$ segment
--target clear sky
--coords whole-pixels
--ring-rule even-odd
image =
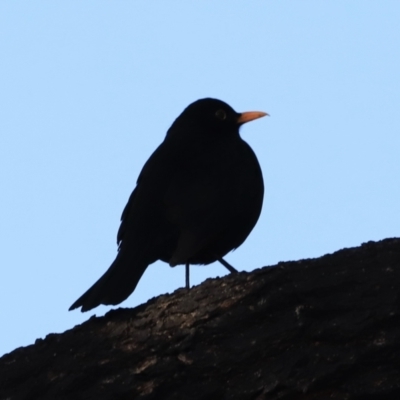
[[[216,97],[229,103],[237,111],[262,110],[272,115],[243,126],[242,136],[254,149],[262,167],[266,189],[263,212],[257,225],[245,244],[225,258],[239,270],[250,270],[283,261],[315,257],[364,242],[400,235],[400,1],[389,1],[216,1],[189,2],[107,1],[0,1],[0,322],[0,355],[44,337],[47,333],[62,332],[88,319],[92,314],[102,315],[111,307],[100,307],[87,313],[68,312],[68,307],[104,273],[116,255],[116,235],[121,214],[143,164],[163,138],[170,124],[189,103],[203,97]],[[184,285],[184,266],[172,268],[160,261],[149,267],[134,293],[121,306],[132,307]],[[213,264],[206,267],[192,267],[192,284],[227,273],[221,265]]]

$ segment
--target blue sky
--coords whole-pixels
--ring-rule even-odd
[[[215,97],[225,101],[238,111],[262,110],[272,115],[242,127],[242,137],[254,148],[262,167],[266,189],[263,212],[257,225],[245,244],[225,258],[238,269],[248,271],[282,261],[316,257],[346,247],[356,246],[366,241],[400,236],[400,51],[400,2],[346,1],[303,1],[205,2],[73,1],[0,2],[0,266],[0,355],[54,332],[63,332],[95,315],[103,315],[110,307],[100,307],[88,313],[68,312],[69,305],[103,274],[115,257],[118,221],[144,162],[163,139],[167,129],[184,107],[200,97]],[[171,268],[160,262],[149,267],[134,293],[121,306],[130,308],[162,293],[170,292],[184,285],[184,267]],[[191,267],[193,285],[207,278],[226,274],[222,266],[214,264],[204,267]]]

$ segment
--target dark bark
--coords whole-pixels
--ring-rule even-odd
[[[400,239],[388,239],[380,242],[370,242],[356,248],[347,249],[316,259],[280,263],[276,266],[207,281],[189,291],[181,289],[170,295],[160,296],[137,308],[115,310],[100,318],[94,318],[62,334],[52,334],[30,346],[18,349],[0,358],[0,399],[75,399],[241,399],[334,399],[400,399]]]

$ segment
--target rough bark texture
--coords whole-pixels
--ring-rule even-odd
[[[276,266],[207,281],[189,291],[181,289],[170,295],[160,296],[137,308],[115,310],[100,318],[94,318],[62,334],[52,334],[30,346],[18,349],[0,359],[0,399],[75,399],[254,399],[377,399],[400,399],[400,239],[388,239],[377,243],[370,242],[356,248],[347,249],[316,259],[280,263]]]

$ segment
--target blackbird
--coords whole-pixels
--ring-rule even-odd
[[[264,189],[262,173],[257,159],[252,149],[239,135],[239,129],[242,124],[267,115],[263,112],[236,113],[226,102],[206,97],[192,103],[179,115],[167,132],[165,139],[146,162],[138,178],[137,183],[122,214],[120,227],[117,235],[118,251],[116,258],[104,275],[73,304],[69,310],[81,307],[82,313],[100,305],[117,305],[131,294],[148,266],[158,260],[166,261],[171,267],[181,264],[186,264],[186,283],[188,287],[188,276],[189,264],[209,264],[218,260],[232,272],[237,271],[221,258],[243,243],[257,222],[262,208]]]

